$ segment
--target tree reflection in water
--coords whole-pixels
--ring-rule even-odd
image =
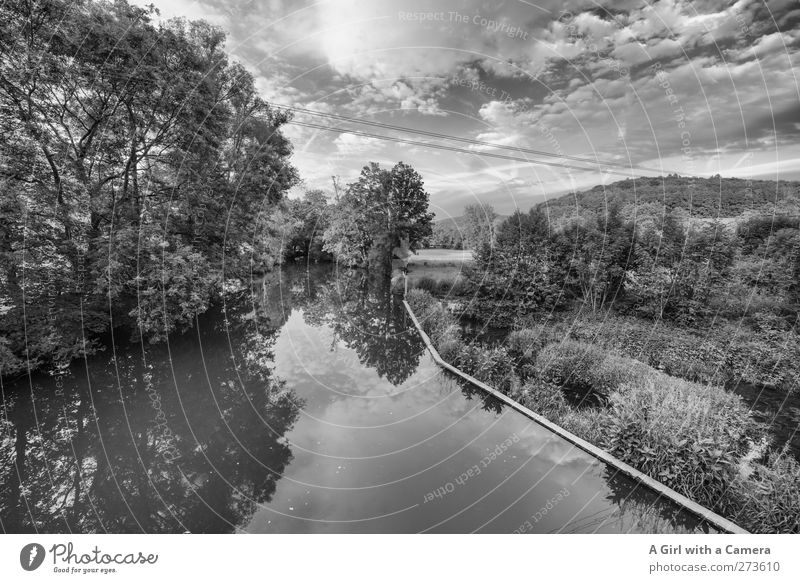
[[[309,288],[295,305],[302,304],[304,320],[310,325],[317,326],[327,325],[334,331],[335,339],[356,352],[362,366],[374,369],[381,378],[385,378],[395,386],[402,384],[415,372],[425,348],[424,343],[414,327],[402,303],[402,297],[392,293],[391,284],[389,277],[374,277],[361,270],[339,270],[334,274],[319,274],[315,271],[309,278]]]
[[[306,324],[327,328],[320,336],[351,347],[362,366],[371,368],[395,387],[408,380],[422,362],[425,347],[405,311],[400,297],[392,294],[388,279],[374,280],[362,272],[296,266],[270,275],[249,288],[229,293],[224,304],[202,317],[194,329],[162,346],[117,345],[109,356],[97,356],[64,371],[61,384],[45,373],[2,386],[3,405],[0,420],[0,528],[6,532],[230,532],[247,526],[259,506],[282,500],[275,487],[293,459],[286,437],[304,405],[274,374],[276,330],[283,326],[292,311],[300,309]],[[516,493],[521,491],[519,517],[530,515],[552,496],[549,486],[541,486],[542,463],[557,465],[565,474],[586,463],[569,504],[582,499],[598,510],[584,513],[584,502],[560,531],[618,531],[671,532],[694,529],[696,520],[625,477],[583,455],[573,455],[572,447],[531,424],[529,419],[510,413],[502,402],[444,372],[426,388],[479,400],[459,411],[435,407],[424,430],[431,434],[452,425],[454,443],[444,449],[463,451],[476,432],[495,426],[502,436],[531,433],[530,446],[518,448],[519,473],[501,476]],[[418,439],[399,425],[385,436],[399,445]],[[381,467],[366,465],[362,478],[371,482]],[[442,458],[426,458],[422,451],[418,463],[434,468]],[[501,514],[513,500],[496,501]],[[384,508],[388,500],[371,500],[376,508]],[[435,476],[438,485],[452,476]],[[287,476],[281,489],[294,483]],[[455,413],[463,423],[451,424]],[[419,527],[428,526],[422,513]]]
[[[253,307],[245,293],[219,311],[202,317],[197,328],[170,341],[169,347],[116,346],[116,357],[95,357],[66,369],[60,389],[51,375],[37,375],[3,388],[2,435],[0,443],[0,525],[5,532],[230,532],[248,520],[258,505],[269,501],[292,454],[283,436],[296,421],[300,405],[280,380],[272,377],[269,367],[276,325]]]

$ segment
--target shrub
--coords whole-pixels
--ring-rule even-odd
[[[463,343],[460,332],[460,327],[454,324],[444,328],[437,338],[434,344],[442,359],[449,363],[455,362],[458,358],[458,356],[463,347]]]
[[[433,278],[428,276],[424,276],[414,281],[413,286],[416,289],[420,289],[432,294],[438,291],[439,283]]]
[[[607,400],[612,392],[624,383],[646,376],[654,372],[652,368],[638,361],[610,353],[598,346],[571,340],[566,340],[558,344],[547,345],[537,356],[535,369],[537,377],[546,382],[551,382],[576,392],[583,397],[595,397],[603,401]]]
[[[736,474],[738,461],[748,447],[749,438],[756,433],[757,426],[738,396],[728,393],[721,387],[700,385],[655,372],[639,382],[627,384],[611,395],[608,422],[601,446],[617,457],[690,498],[710,508],[719,507]]]
[[[591,408],[578,411],[571,409],[562,414],[557,423],[566,430],[594,444],[598,444],[602,443],[609,424],[609,415],[606,409],[602,408]]]
[[[445,290],[448,295],[453,296],[461,296],[468,295],[471,291],[471,287],[469,283],[465,278],[461,277],[457,277],[454,281],[448,283],[449,288]]]
[[[518,387],[517,386],[510,396],[525,406],[545,417],[555,423],[559,424],[562,417],[568,413],[570,409],[568,404],[560,387],[551,383],[540,382],[532,380]]]
[[[459,276],[452,278],[437,279],[430,276],[424,276],[412,281],[411,286],[416,289],[420,289],[429,292],[432,296],[441,297],[464,296],[470,291],[470,285],[463,277]]]
[[[756,464],[754,473],[747,479],[740,481],[737,485],[736,492],[740,507],[733,518],[753,533],[800,533],[800,464],[793,458],[784,452],[770,452],[764,464]]]
[[[453,365],[502,392],[507,393],[511,386],[511,381],[514,370],[507,352],[503,347],[490,348],[475,344],[461,346]]]
[[[548,344],[559,343],[568,338],[568,330],[556,327],[537,324],[530,327],[524,328],[510,332],[506,340],[506,345],[511,355],[519,362],[533,362],[540,351]]]
[[[407,294],[406,299],[424,330],[429,335],[434,346],[438,346],[439,340],[444,337],[445,332],[453,327],[458,327],[456,320],[439,301],[431,296],[428,292],[418,289],[412,289]]]

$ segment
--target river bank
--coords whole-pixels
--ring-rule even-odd
[[[111,343],[112,349],[72,363],[58,378],[41,372],[3,386],[3,415],[0,419],[0,525],[5,532],[118,532],[122,533],[327,532],[709,532],[713,528],[499,403],[468,391],[439,371],[389,281],[371,279],[363,270],[341,270],[332,265],[291,265],[228,294],[184,333],[175,332],[162,344]]]
[[[504,344],[488,347],[464,339],[456,320],[440,302],[422,290],[412,290],[407,300],[444,359],[570,432],[586,440],[687,497],[754,532],[797,532],[800,528],[800,465],[792,456],[771,444],[765,429],[739,397],[717,385],[696,383],[674,377],[636,360],[595,345],[562,337],[551,342],[541,329],[523,329],[512,332]]]
[[[546,319],[521,318],[514,326],[493,324],[462,312],[465,302],[448,301],[459,321],[466,340],[489,346],[502,346],[514,329],[526,329],[537,346],[572,340],[591,344],[637,360],[671,376],[698,383],[721,385],[728,391],[741,397],[755,418],[766,426],[776,448],[786,447],[795,458],[800,460],[800,390],[796,378],[799,363],[788,354],[791,343],[774,339],[749,336],[742,330],[716,329],[711,328],[701,332],[660,323],[656,325],[636,318],[616,316],[608,313],[601,317],[592,317],[576,313],[552,314]],[[768,358],[763,355],[767,352],[773,355]]]

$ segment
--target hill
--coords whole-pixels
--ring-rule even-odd
[[[665,206],[667,211],[681,209],[691,216],[698,218],[713,218],[736,217],[748,212],[769,213],[782,210],[800,203],[800,181],[778,181],[712,177],[707,179],[683,177],[676,175],[664,177],[645,177],[629,179],[539,203],[538,207],[544,207],[553,219],[576,214],[584,210],[601,212],[616,202],[620,207],[649,204]]]

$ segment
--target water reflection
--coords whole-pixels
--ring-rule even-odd
[[[302,305],[304,321],[313,326],[328,326],[333,332],[333,343],[341,342],[345,347],[354,350],[362,366],[372,369],[396,387],[406,381],[417,368],[424,346],[421,339],[411,326],[400,297],[392,293],[389,279],[370,277],[360,271],[337,271],[325,283],[317,285],[307,296],[308,301]]]
[[[426,352],[398,297],[391,295],[388,283],[326,267],[285,269],[226,296],[224,303],[199,319],[194,329],[162,346],[116,345],[108,353],[70,367],[59,379],[44,374],[4,385],[0,441],[0,526],[5,532],[473,532],[512,532],[530,524],[532,532],[675,532],[708,530],[704,524],[492,398],[443,374]],[[542,513],[559,492],[569,492],[567,497]]]
[[[42,375],[4,387],[2,430],[2,489],[0,493],[0,519],[5,532],[229,532],[248,518],[259,504],[268,502],[293,455],[283,436],[294,425],[300,404],[281,380],[274,378],[268,367],[275,330],[262,321],[261,328],[252,325],[253,314],[240,304],[205,318],[194,332],[171,340],[169,347],[119,347],[115,356],[92,358],[85,366],[73,365],[58,380]]]

